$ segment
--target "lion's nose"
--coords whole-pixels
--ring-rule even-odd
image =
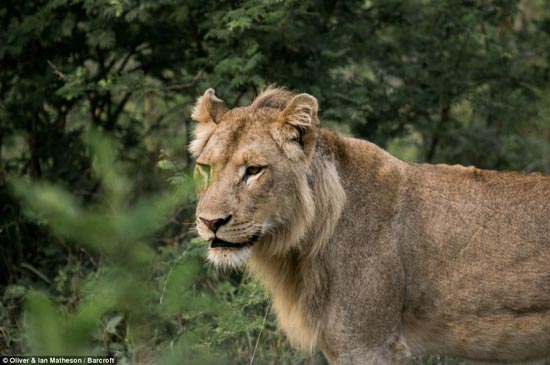
[[[204,217],[199,217],[204,224],[213,232],[216,233],[217,230],[223,225],[229,222],[232,216],[233,215],[230,215],[224,218],[212,219],[213,220],[202,218]]]

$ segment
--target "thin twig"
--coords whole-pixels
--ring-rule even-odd
[[[60,71],[59,70],[50,60],[47,60],[47,62],[49,65],[54,71],[54,73],[58,75],[61,80],[66,80],[66,76]]]
[[[35,268],[31,265],[27,263],[24,262],[20,264],[21,269],[22,268],[24,268],[33,273],[41,279],[50,285],[54,285],[51,280],[42,273],[42,272]]]
[[[204,73],[203,69],[200,69],[190,82],[183,84],[175,84],[168,86],[167,87],[168,90],[177,90],[189,88],[194,86],[196,83],[198,81],[203,77]]]
[[[173,271],[183,257],[187,252],[187,250],[186,250],[181,253],[172,266],[169,271],[164,281],[161,293],[159,300],[159,305],[162,305],[168,281]]]
[[[262,326],[259,333],[255,346],[250,362],[250,365],[252,365],[255,357],[255,354],[257,350],[262,333],[266,323],[267,317],[271,308],[271,306],[270,304],[267,308],[263,321]]]

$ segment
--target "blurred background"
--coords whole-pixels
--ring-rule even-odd
[[[121,363],[228,364],[326,364],[321,354],[307,356],[294,353],[276,328],[274,316],[260,287],[245,274],[234,272],[218,273],[204,264],[205,245],[193,233],[194,193],[187,176],[193,163],[186,149],[193,126],[189,113],[196,98],[211,86],[229,107],[248,104],[264,87],[273,83],[318,97],[322,125],[373,142],[406,161],[456,163],[492,169],[550,173],[550,2],[546,0],[346,0],[239,0],[219,1],[189,0],[2,0],[0,10],[0,355],[13,354],[115,354]],[[460,364],[458,360],[434,356],[415,360],[419,364]]]

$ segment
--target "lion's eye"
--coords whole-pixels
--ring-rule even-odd
[[[263,166],[248,166],[245,173],[249,176],[256,175],[261,172],[264,168]]]

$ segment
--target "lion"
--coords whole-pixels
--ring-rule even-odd
[[[409,163],[400,160],[370,142],[342,135],[319,126],[318,103],[314,96],[271,87],[261,93],[249,106],[230,109],[209,89],[197,100],[192,116],[197,122],[194,139],[189,147],[196,160],[197,193],[196,223],[199,235],[209,243],[208,260],[220,267],[246,267],[264,285],[271,297],[279,325],[293,346],[305,351],[320,349],[331,364],[403,364],[412,355],[439,354],[478,361],[505,362],[523,362],[550,356],[550,176],[483,170],[471,167]]]

